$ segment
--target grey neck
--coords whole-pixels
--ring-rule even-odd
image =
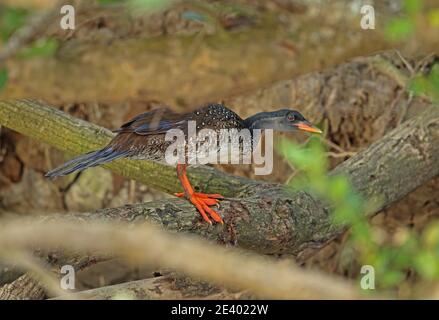
[[[266,129],[271,128],[270,124],[272,123],[272,118],[276,115],[275,113],[277,112],[261,112],[256,114],[245,119],[244,122],[247,128],[251,130],[254,129]]]

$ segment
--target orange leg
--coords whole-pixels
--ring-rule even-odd
[[[223,221],[220,215],[215,211],[208,206],[215,205],[219,206],[219,202],[218,199],[222,199],[224,197],[219,194],[212,194],[196,193],[193,189],[186,174],[186,164],[177,164],[177,175],[184,189],[184,193],[176,193],[175,195],[179,197],[185,197],[195,206],[202,216],[205,221],[211,224],[213,224],[207,214],[209,214],[212,219],[217,222],[223,224]]]

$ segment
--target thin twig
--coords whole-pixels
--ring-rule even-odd
[[[347,151],[345,152],[326,152],[326,155],[333,158],[338,158],[351,157],[357,154],[356,152],[351,152]]]

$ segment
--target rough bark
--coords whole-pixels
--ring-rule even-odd
[[[121,299],[141,299],[145,300],[154,299],[249,299],[254,296],[246,292],[229,292],[228,290],[214,286],[204,282],[194,280],[174,274],[168,274],[168,275],[123,283],[94,289],[75,292],[75,299],[98,300]],[[22,275],[12,282],[0,287],[0,300],[40,300],[47,297],[45,288],[36,280],[26,275]],[[58,301],[69,297],[62,296],[51,298]]]
[[[151,278],[128,282],[115,285],[77,292],[74,298],[89,300],[131,299],[147,300],[154,299],[245,299],[249,299],[252,295],[245,292],[239,292],[233,293],[226,290],[217,288],[207,284],[208,283],[195,282],[187,278],[175,278],[171,276],[162,276]],[[58,300],[63,299],[62,295],[51,300]]]
[[[31,300],[40,300],[45,298],[46,294],[44,287],[35,280],[26,274],[24,274],[14,281],[1,287],[0,290],[0,300],[24,300],[22,299]]]

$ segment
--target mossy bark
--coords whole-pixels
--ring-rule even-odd
[[[98,149],[106,145],[114,135],[111,131],[88,122],[76,119],[44,103],[30,100],[20,100],[16,101],[0,101],[0,124],[53,146],[71,155],[76,155]],[[123,176],[137,180],[156,189],[171,193],[183,191],[176,177],[175,168],[146,161],[123,160],[110,163],[106,167]],[[222,173],[208,167],[193,169],[189,168],[188,174],[195,187],[210,193],[221,193],[227,196],[233,196],[240,192],[243,185],[252,184],[251,180],[245,179]]]

